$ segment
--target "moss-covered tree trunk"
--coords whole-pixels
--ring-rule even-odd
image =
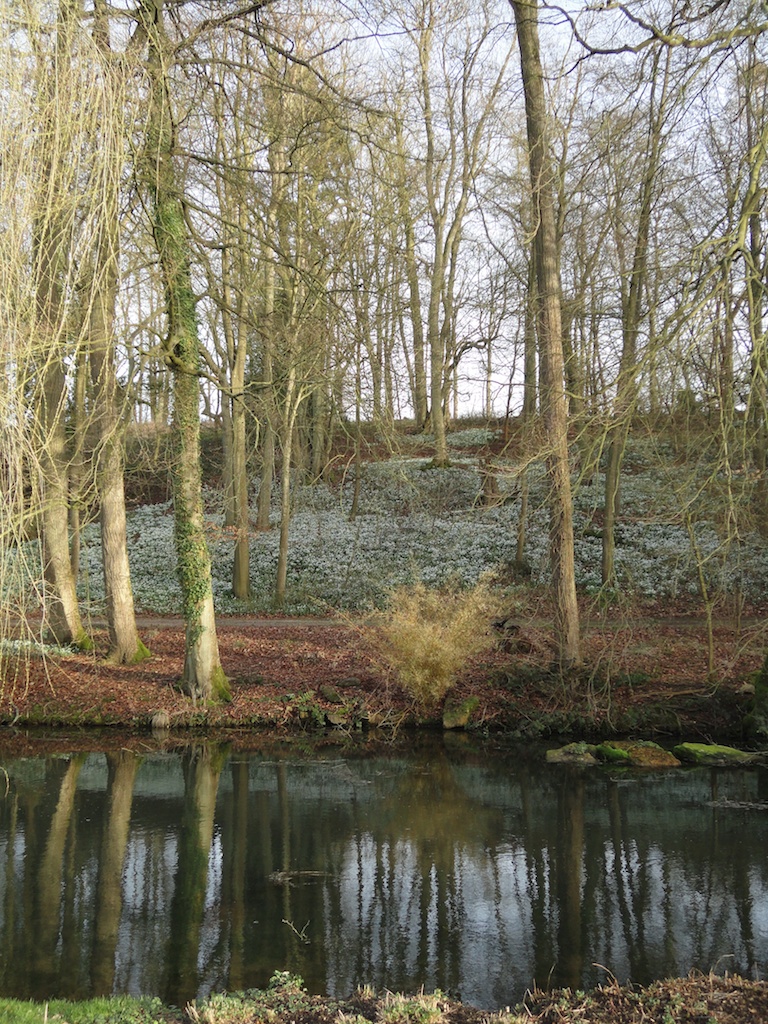
[[[181,687],[194,699],[228,698],[228,684],[220,663],[213,602],[210,558],[204,531],[200,452],[199,387],[199,338],[183,203],[173,164],[174,133],[168,87],[167,66],[163,58],[168,49],[163,26],[162,0],[143,0],[142,13],[149,42],[148,66],[150,105],[143,175],[152,201],[153,228],[166,297],[167,333],[164,343],[165,358],[173,379],[172,455],[176,553],[186,630],[185,661]]]

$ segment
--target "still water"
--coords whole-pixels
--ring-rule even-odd
[[[176,753],[156,750],[4,760],[0,791],[0,995],[79,998],[102,993],[154,994],[177,1005],[215,990],[263,987],[276,968],[299,973],[310,990],[345,997],[359,984],[405,991],[439,988],[489,1010],[517,1002],[532,983],[585,987],[606,980],[606,968],[621,981],[646,983],[654,978],[716,967],[764,977],[768,971],[768,771],[679,770],[660,774],[599,769],[581,771],[543,764],[542,751],[482,751],[435,739],[411,741],[409,750],[252,751],[232,753],[222,746],[193,744]]]

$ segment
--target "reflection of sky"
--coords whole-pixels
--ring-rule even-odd
[[[424,878],[417,850],[408,842],[378,849],[370,835],[345,846],[341,879],[340,920],[326,934],[329,991],[342,995],[364,980],[385,984],[387,973],[407,979],[417,962],[432,984],[440,985],[442,962],[456,956],[455,983],[465,1001],[487,1006],[490,992],[497,1007],[511,998],[510,979],[523,989],[534,980],[535,927],[531,910],[533,896],[542,899],[555,932],[560,912],[549,882],[553,864],[544,852],[543,891],[539,891],[526,849],[509,843],[494,851],[456,847],[450,884],[449,928],[458,928],[461,937],[455,948],[435,949],[433,925],[438,916],[434,871]],[[768,895],[765,876],[755,869],[748,873],[746,906],[735,901],[732,890],[724,884],[722,865],[705,865],[692,873],[688,863],[651,843],[641,860],[636,843],[628,841],[618,863],[612,842],[604,842],[602,865],[582,864],[582,903],[585,969],[599,982],[601,965],[621,980],[634,979],[643,968],[656,974],[685,973],[695,964],[760,971],[768,952]],[[371,973],[369,980],[355,976],[361,965]],[[549,950],[553,968],[558,955],[556,947]],[[755,949],[761,949],[761,963],[755,963]],[[753,932],[753,941],[746,941],[745,932]],[[592,885],[595,866],[599,881]]]
[[[337,930],[326,932],[325,941],[328,951],[328,989],[339,995],[352,991],[361,980],[353,974],[359,967],[360,936],[366,935],[364,964],[376,983],[383,986],[386,973],[403,978],[413,974],[413,965],[418,962],[432,985],[442,986],[447,960],[453,967],[453,976],[463,999],[481,1005],[493,992],[500,1006],[505,1000],[507,973],[531,961],[532,925],[528,884],[531,879],[524,851],[505,844],[493,855],[481,847],[470,849],[466,844],[456,845],[449,878],[447,905],[441,909],[448,931],[455,934],[456,942],[437,945],[435,923],[441,915],[439,886],[434,865],[423,878],[416,846],[407,841],[378,849],[371,836],[345,846],[341,876],[341,922]]]
[[[123,907],[116,954],[115,991],[135,995],[158,992],[163,975],[163,953],[169,937],[169,923],[168,912],[173,893],[175,874],[178,861],[178,837],[169,831],[160,836],[152,831],[139,827],[132,828],[127,848],[123,876]],[[145,955],[137,955],[143,950]]]

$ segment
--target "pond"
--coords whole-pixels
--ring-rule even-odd
[[[300,974],[311,991],[346,997],[358,984],[403,991],[439,988],[489,1010],[518,1002],[532,983],[589,987],[613,976],[643,984],[660,977],[713,968],[765,977],[768,962],[768,770],[685,769],[653,774],[613,769],[576,770],[544,763],[541,749],[488,749],[435,736],[392,747],[334,747],[303,754],[267,745],[244,751],[200,742],[172,751],[158,749],[4,759],[7,782],[0,786],[0,995],[39,999],[113,993],[157,995],[176,1005],[211,991],[264,987],[277,968]]]

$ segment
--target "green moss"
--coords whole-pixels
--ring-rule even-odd
[[[231,702],[232,698],[229,680],[225,674],[222,667],[219,665],[213,671],[211,682],[211,695],[213,700],[226,703]]]
[[[151,657],[151,651],[145,646],[141,640],[139,640],[135,654],[131,660],[131,664],[139,664]]]
[[[132,656],[128,657],[124,657],[122,652],[118,649],[111,652],[105,660],[105,664],[123,664],[136,665],[140,664],[151,657],[151,651],[138,639],[138,644]]]
[[[682,761],[702,765],[713,765],[742,764],[748,763],[754,760],[754,755],[732,747],[714,744],[692,743],[683,743],[673,748],[673,753]]]
[[[82,630],[78,636],[73,639],[72,646],[81,651],[85,652],[89,652],[93,651],[95,646],[92,638],[87,634],[85,630]]]
[[[630,756],[629,751],[615,746],[611,742],[607,742],[596,746],[595,753],[600,760],[611,763],[624,763],[628,764],[630,761]]]
[[[443,711],[443,728],[448,729],[465,728],[469,723],[472,716],[479,705],[479,697],[472,696],[459,703],[447,702]]]

